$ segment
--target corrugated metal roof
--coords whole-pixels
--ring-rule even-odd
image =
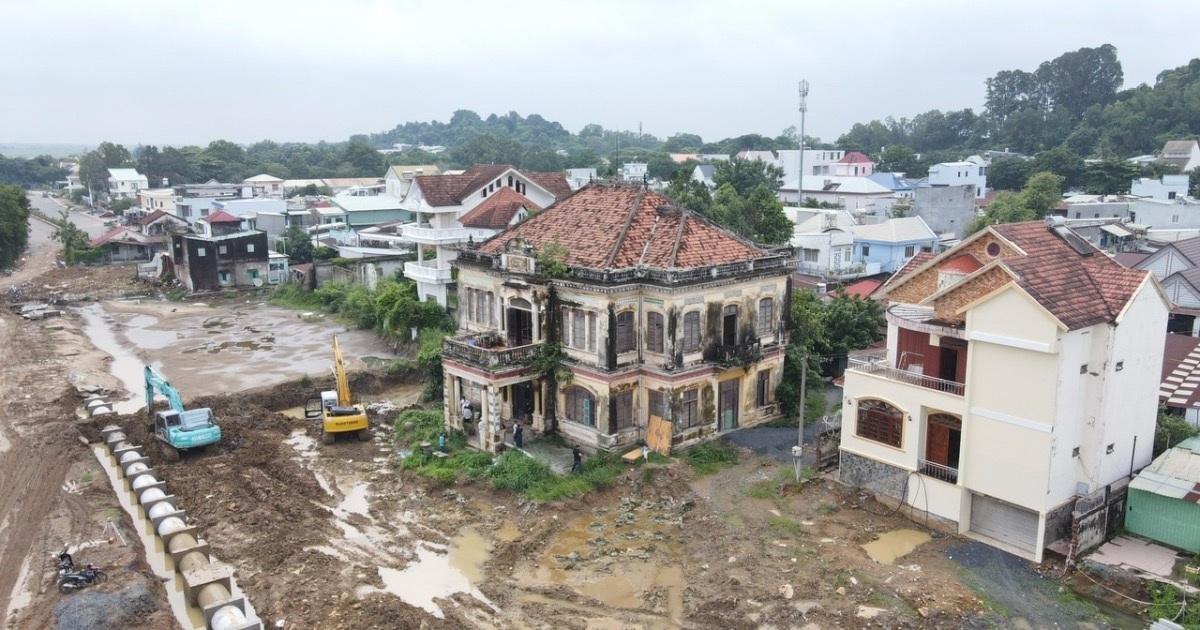
[[[1194,437],[1184,441],[1159,456],[1131,482],[1130,488],[1168,497],[1196,503],[1200,503],[1200,437]]]
[[[921,217],[905,217],[901,218],[893,218],[878,224],[857,226],[850,228],[858,240],[893,243],[937,240],[937,236]]]

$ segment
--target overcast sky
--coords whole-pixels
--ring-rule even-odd
[[[235,142],[345,140],[350,134],[382,131],[411,120],[448,120],[454,109],[543,115],[577,133],[587,123],[656,134],[698,133],[707,141],[756,132],[772,136],[798,121],[796,83],[802,77],[811,82],[807,133],[832,142],[855,122],[938,109],[982,108],[985,79],[1003,69],[1029,69],[1066,51],[1110,42],[1118,48],[1127,87],[1152,81],[1159,71],[1184,64],[1200,51],[1188,35],[1200,21],[1200,2],[954,0],[823,2],[736,0],[468,0],[204,0],[0,0],[4,26],[0,49],[0,142],[202,144],[221,137]]]

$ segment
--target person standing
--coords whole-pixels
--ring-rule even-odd
[[[515,425],[513,438],[515,446],[519,449],[523,449],[523,425],[518,421]]]
[[[446,434],[443,431],[438,438],[438,443],[439,451],[443,453],[447,452]]]
[[[464,430],[468,435],[471,434],[470,428],[470,424],[473,418],[471,403],[464,395],[460,401],[461,414],[464,426]]]
[[[582,453],[580,448],[577,444],[573,449],[572,454],[573,458],[573,462],[571,470],[572,473],[582,473]]]

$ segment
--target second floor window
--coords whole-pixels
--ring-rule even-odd
[[[772,334],[774,327],[773,317],[774,313],[773,304],[773,298],[769,298],[760,299],[759,306],[757,326],[757,331],[760,337]]]
[[[494,309],[494,294],[477,289],[467,287],[466,292],[467,302],[466,315],[468,322],[485,325],[492,325]]]
[[[565,346],[581,350],[595,351],[595,313],[581,309],[563,307],[561,312],[562,316],[562,342]]]
[[[616,320],[616,353],[630,352],[636,349],[636,341],[633,311],[626,311],[617,314]]]
[[[683,320],[684,325],[683,338],[683,348],[684,352],[694,352],[700,350],[700,314],[697,310],[685,314]]]
[[[646,346],[648,351],[660,353],[664,351],[664,336],[663,315],[655,312],[647,313]]]

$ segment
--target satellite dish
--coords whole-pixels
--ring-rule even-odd
[[[252,280],[252,284],[256,287],[260,287],[264,284],[261,278],[255,278]]]

